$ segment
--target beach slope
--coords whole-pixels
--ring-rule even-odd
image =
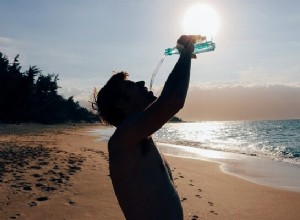
[[[116,199],[109,176],[108,165],[107,141],[95,141],[100,137],[88,131],[101,127],[103,125],[61,125],[51,126],[32,124],[19,125],[0,125],[0,219],[119,219],[125,219]],[[300,219],[300,193],[285,191],[258,185],[222,172],[218,163],[166,156],[173,172],[174,181],[181,198],[184,211],[185,219]]]

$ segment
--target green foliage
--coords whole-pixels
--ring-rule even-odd
[[[73,97],[66,99],[59,95],[58,95],[57,91],[59,87],[57,83],[58,81],[58,75],[52,74],[45,75],[35,66],[30,66],[28,70],[24,72],[21,71],[21,66],[18,60],[19,54],[15,57],[14,61],[11,65],[8,59],[0,51],[0,122],[9,123],[31,122],[35,122],[48,124],[68,122],[79,122],[83,121],[88,122],[92,122],[98,120],[98,118],[95,114],[80,106],[79,103],[74,101]]]
[[[172,119],[171,118],[169,122],[179,122],[177,123],[181,122],[184,122],[181,118],[174,116]]]

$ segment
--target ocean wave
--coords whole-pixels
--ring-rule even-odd
[[[296,164],[300,164],[300,120],[282,120],[280,121],[258,121],[212,122],[188,123],[167,123],[158,131],[153,135],[153,139],[157,142],[198,148],[219,151],[269,158],[276,161],[286,162]],[[102,137],[108,139],[112,134],[114,130],[113,128],[98,129],[96,132],[100,133]]]

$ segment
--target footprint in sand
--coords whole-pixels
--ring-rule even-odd
[[[47,191],[48,192],[57,190],[57,188],[49,186],[45,187],[41,187],[43,191]]]
[[[218,213],[213,210],[212,210],[209,212],[215,215],[218,215]]]
[[[37,203],[33,201],[32,202],[27,204],[31,207],[37,206]]]
[[[48,197],[44,196],[46,197],[40,197],[35,200],[42,202],[43,201],[47,201],[48,199]]]
[[[215,204],[212,202],[208,201],[208,203],[211,207],[212,206]]]
[[[188,199],[184,197],[184,198],[181,199],[181,202],[183,202],[187,200]]]
[[[17,219],[18,216],[19,218],[20,214],[16,214],[15,216],[11,216],[10,219]]]
[[[37,174],[32,174],[32,176],[36,178],[40,178],[41,176],[42,175],[35,173]]]
[[[76,203],[75,202],[70,200],[68,203],[71,205],[75,205]]]
[[[40,183],[36,183],[35,186],[38,187],[46,187],[44,184]]]
[[[191,220],[196,220],[200,217],[199,216],[195,215],[193,215]]]
[[[27,191],[31,191],[32,189],[32,187],[30,186],[25,186],[24,185],[23,190]]]

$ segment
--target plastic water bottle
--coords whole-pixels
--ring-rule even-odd
[[[211,41],[206,41],[206,37],[204,36],[198,35],[197,38],[197,40],[194,45],[194,54],[202,53],[212,51],[216,50],[215,49],[215,43]],[[179,49],[178,51],[177,47],[172,47],[174,48],[169,48],[165,49],[165,52],[163,56],[152,74],[151,80],[150,83],[150,90],[152,90],[152,86],[156,75],[166,56],[169,56],[175,54],[180,54]]]
[[[196,42],[194,45],[194,54],[202,53],[212,51],[216,50],[215,49],[215,43],[211,41],[207,41],[203,42]],[[169,56],[174,54],[178,54],[180,53],[176,46],[175,48],[169,48],[165,49],[165,51],[164,55]]]

